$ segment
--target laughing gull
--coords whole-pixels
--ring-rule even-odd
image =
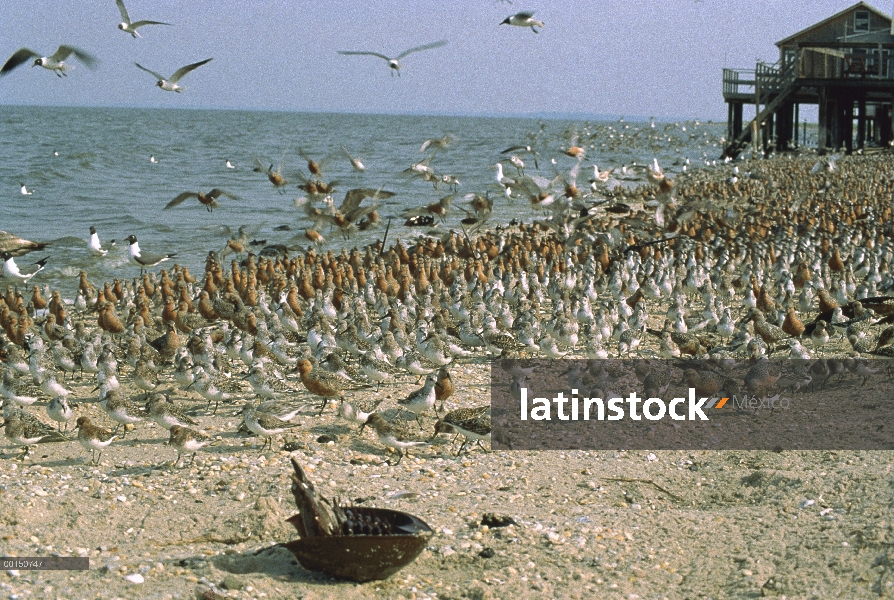
[[[544,27],[544,23],[545,22],[533,19],[534,12],[520,12],[507,18],[499,24],[501,25],[506,24],[521,27],[530,27],[534,33],[540,33],[535,27]]]
[[[130,244],[129,251],[130,260],[135,264],[141,267],[141,274],[144,269],[155,266],[160,263],[176,256],[176,253],[164,254],[166,255],[153,254],[141,251],[137,239],[136,235],[130,235],[125,240]]]
[[[75,67],[64,62],[72,54],[87,66],[92,67],[97,60],[88,53],[68,45],[60,45],[52,55],[45,57],[27,48],[22,48],[16,51],[6,62],[0,70],[0,76],[5,75],[32,58],[36,58],[31,67],[39,66],[52,71],[61,77]]]
[[[33,190],[28,190],[25,184],[21,182],[20,187],[20,193],[23,195],[31,195],[33,194]]]
[[[162,25],[172,25],[169,23],[147,20],[143,20],[132,22],[124,5],[123,0],[115,0],[122,18],[123,22],[119,23],[117,27],[123,31],[131,34],[133,38],[141,37],[137,31],[137,28],[147,25],[157,24]]]
[[[217,200],[220,196],[226,196],[232,199],[238,200],[238,197],[218,188],[214,188],[209,193],[199,192],[184,192],[180,194],[168,203],[164,208],[165,210],[178,205],[189,198],[197,198],[201,204],[205,206],[208,212],[213,212],[213,209],[220,206]]]
[[[213,60],[213,58],[209,58],[183,67],[177,70],[171,77],[167,79],[160,74],[144,67],[137,63],[134,64],[139,68],[153,75],[159,81],[155,84],[163,90],[168,91],[181,92],[184,88],[178,85],[180,79],[193,70]]]
[[[445,45],[448,43],[445,39],[440,41],[431,43],[415,47],[407,50],[400,54],[395,58],[391,58],[380,53],[368,51],[338,51],[339,54],[346,55],[366,55],[375,56],[383,59],[387,62],[393,76],[395,72],[400,76],[400,65],[399,61],[410,54],[415,52],[437,48]]]
[[[2,273],[4,277],[8,277],[20,279],[26,282],[39,272],[44,269],[46,263],[49,257],[44,258],[31,265],[29,265],[22,270],[16,263],[13,256],[7,252],[2,252],[0,256],[5,261],[3,267]]]
[[[111,247],[115,245],[115,241],[114,239],[107,243],[104,248],[100,241],[94,225],[89,228],[90,236],[88,243],[88,250],[91,255],[99,257],[106,255]]]

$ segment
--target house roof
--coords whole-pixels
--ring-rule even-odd
[[[841,17],[857,9],[863,9],[871,11],[890,22],[892,17],[865,2],[861,1],[823,20],[777,42],[776,45],[781,46],[792,41]]]

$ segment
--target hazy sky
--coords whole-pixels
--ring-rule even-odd
[[[722,67],[753,68],[756,59],[777,61],[775,42],[855,3],[847,1],[642,0],[635,2],[552,1],[548,2],[381,0],[329,2],[325,0],[175,1],[127,0],[131,18],[167,21],[174,26],[145,26],[138,40],[115,28],[120,19],[114,0],[58,1],[0,0],[0,61],[24,46],[46,55],[65,42],[93,53],[101,62],[94,72],[81,66],[62,79],[45,70],[25,65],[0,80],[0,103],[205,108],[234,108],[347,112],[500,113],[565,112],[726,120],[721,91]],[[337,55],[336,50],[371,50],[394,56],[407,48],[442,39],[449,45],[404,58],[401,78],[391,77],[385,62],[375,57]],[[154,86],[152,76],[135,68],[135,61],[164,75],[210,56],[215,60],[183,78],[184,93],[165,92]],[[529,29],[498,25],[508,14],[531,9],[546,25],[537,36]],[[875,5],[886,13],[893,9],[885,3]]]

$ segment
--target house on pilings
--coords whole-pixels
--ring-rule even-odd
[[[800,105],[818,105],[818,149],[861,149],[869,145],[884,147],[892,146],[892,107],[894,101],[894,36],[891,17],[865,2],[860,2],[778,42],[779,60],[776,64],[757,63],[755,69],[723,69],[723,95],[728,107],[728,133],[724,156],[734,157],[750,146],[757,152],[784,151],[799,146],[798,120]],[[743,109],[746,104],[755,106],[756,117],[749,123],[743,125]]]

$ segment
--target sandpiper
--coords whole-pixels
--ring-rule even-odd
[[[189,465],[193,463],[198,450],[212,442],[211,439],[202,433],[190,428],[175,425],[170,428],[169,444],[177,450],[178,454],[176,461],[172,464],[175,466],[179,463],[184,452],[192,452],[193,454]]]
[[[461,454],[466,445],[471,442],[477,442],[480,447],[482,439],[490,441],[491,435],[491,424],[490,405],[471,408],[462,408],[451,411],[436,422],[434,437],[441,433],[447,433],[454,432],[463,434],[465,439],[457,452],[457,456]]]
[[[272,436],[282,433],[300,425],[300,423],[291,423],[260,409],[256,401],[247,403],[244,415],[244,421],[247,428],[255,434],[264,438],[264,443],[261,449],[262,450],[269,444],[272,450]]]
[[[434,410],[436,400],[435,385],[437,381],[437,375],[431,372],[427,377],[423,386],[409,394],[406,398],[397,401],[401,408],[411,411],[420,425],[419,419],[419,415]]]
[[[400,463],[405,453],[407,453],[409,448],[427,444],[427,442],[415,440],[410,437],[407,432],[393,424],[386,421],[382,416],[377,413],[373,413],[368,418],[365,424],[373,428],[376,433],[379,440],[383,445],[397,450],[399,457],[398,461],[391,466],[395,466]],[[390,460],[387,464],[391,465]]]
[[[77,418],[76,427],[78,430],[78,440],[85,449],[91,450],[92,455],[91,464],[99,464],[101,460],[102,450],[118,437],[109,430],[93,425],[90,419],[85,416]],[[100,455],[95,454],[98,450]]]

